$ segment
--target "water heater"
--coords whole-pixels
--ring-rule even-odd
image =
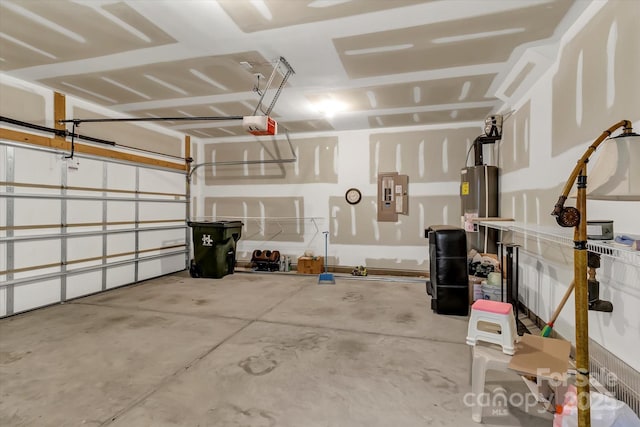
[[[479,226],[477,222],[472,221],[476,218],[491,217],[498,217],[498,170],[496,166],[481,165],[465,167],[461,171],[461,184],[460,188],[461,202],[461,211],[463,226],[467,233],[467,239],[468,249],[475,249],[482,253],[497,253],[497,230]]]
[[[461,170],[461,184],[460,188],[461,202],[461,218],[462,226],[467,233],[467,241],[468,249],[474,249],[482,253],[497,253],[497,230],[480,226],[474,219],[479,218],[498,217],[499,213],[498,208],[498,167],[483,164],[483,145],[492,144],[501,139],[503,119],[501,115],[490,115],[485,120],[484,134],[476,138],[472,147],[475,153],[474,158],[474,166],[467,166]]]

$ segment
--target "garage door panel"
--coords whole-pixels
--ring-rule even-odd
[[[140,218],[143,219],[163,220],[176,219],[181,219],[185,217],[185,204],[181,203],[163,202],[140,202],[139,207]]]
[[[100,270],[96,271],[80,274],[69,275],[66,279],[66,295],[67,299],[75,298],[101,291],[102,287],[102,274]]]
[[[140,234],[139,244],[141,250],[177,245],[185,243],[185,234],[183,229],[176,229],[174,230],[167,230],[147,231]]]
[[[184,255],[177,255],[173,256],[139,262],[139,281],[158,276],[157,271],[161,274],[168,274],[185,269],[185,260]]]
[[[14,269],[20,269],[37,266],[61,263],[61,245],[59,240],[52,239],[50,240],[22,241],[16,241],[13,243],[14,247]],[[37,274],[42,274],[42,271],[38,271]]]
[[[16,313],[55,303],[60,302],[61,296],[61,280],[59,278],[55,279],[45,280],[17,286],[14,289],[14,312]]]
[[[96,160],[83,158],[82,159],[74,158],[73,167],[67,169],[67,186],[76,187],[103,188],[103,176],[102,172],[104,162]],[[78,194],[77,190],[70,190],[69,194]]]
[[[107,166],[107,189],[133,191],[136,189],[136,174],[135,167],[113,163]]]
[[[61,224],[61,201],[54,199],[34,199],[16,198],[13,200],[14,206],[14,226],[30,226],[46,224]],[[15,235],[21,235],[34,234],[31,230],[16,230]],[[41,228],[35,234],[42,234]]]
[[[131,252],[135,250],[135,232],[130,232],[128,233],[122,233],[114,234],[107,236],[107,253],[110,255]]]
[[[67,239],[67,261],[72,261],[103,256],[102,236],[98,235],[99,236],[90,236],[76,237]]]
[[[131,202],[129,203],[121,202],[116,203],[109,203],[107,206],[107,222],[116,222],[129,221],[131,222],[135,220],[135,203]],[[131,225],[124,227],[127,228],[131,227]]]
[[[126,285],[131,283],[135,281],[135,266],[133,264],[129,265],[117,266],[109,268],[106,274],[106,285],[107,289],[111,289],[117,287]]]
[[[158,192],[184,194],[186,182],[184,175],[176,173],[152,169],[139,169],[139,191]]]
[[[24,183],[53,184],[60,184],[61,180],[63,161],[62,156],[49,153],[17,148],[14,152],[14,178],[15,182]],[[34,171],[39,172],[34,175]]]
[[[103,205],[102,201],[84,200],[67,200],[67,222],[71,224],[84,223],[98,223],[102,222],[103,210]]]

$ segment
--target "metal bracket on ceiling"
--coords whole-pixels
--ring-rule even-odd
[[[261,96],[255,109],[252,115],[256,116],[259,109],[264,115],[269,116],[277,100],[289,77],[295,72],[291,66],[285,58],[281,56],[277,61],[267,82],[265,88],[256,90]],[[273,97],[269,106],[266,110],[263,110],[263,101],[267,92],[271,87],[276,76],[282,71],[280,71],[281,65],[285,70],[282,79]]]
[[[265,116],[269,116],[285,85],[289,77],[295,72],[291,66],[285,58],[281,56],[275,63],[274,67],[270,76],[264,89],[256,88],[256,90],[261,96],[253,113],[253,117],[257,115],[259,109]],[[73,158],[75,149],[75,128],[82,123],[123,122],[140,122],[163,121],[213,121],[236,120],[243,120],[245,116],[181,116],[179,117],[131,117],[88,119],[75,118],[57,121],[62,124],[72,123],[71,142],[71,154],[66,158]],[[278,74],[282,74],[282,79],[279,84],[268,108],[263,110],[263,102],[266,95]],[[278,162],[295,161],[295,154],[293,159],[288,159],[278,160]],[[288,133],[286,137],[291,147]],[[96,141],[103,142],[93,138],[91,139]],[[284,67],[284,72],[280,69]]]
[[[261,89],[258,87],[254,90],[261,95],[253,114],[255,117],[259,109],[264,115],[269,116],[285,85],[290,76],[296,72],[293,69],[286,59],[281,56],[275,63],[274,67],[265,88]],[[115,122],[132,122],[155,121],[190,121],[201,120],[208,121],[231,120],[242,120],[244,116],[205,116],[187,117],[182,116],[178,117],[141,117],[119,118],[83,119],[75,118],[57,121],[60,123],[71,123],[75,126],[79,126],[82,123]],[[263,110],[263,102],[267,92],[271,87],[276,77],[280,72],[282,75],[282,79],[267,109]],[[284,67],[284,72],[280,69]]]

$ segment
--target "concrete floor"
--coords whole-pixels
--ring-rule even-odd
[[[370,281],[336,277],[337,285],[317,285],[317,275],[238,273],[219,279],[192,279],[184,272],[0,320],[0,426],[254,426],[473,426],[464,397],[469,391],[470,348],[465,344],[467,318],[432,314],[423,283],[412,281]],[[485,407],[484,425],[505,426],[551,426],[551,416],[532,408],[525,412],[523,405],[495,411]],[[524,386],[516,374],[488,375],[487,388],[505,387],[509,392],[525,392]]]

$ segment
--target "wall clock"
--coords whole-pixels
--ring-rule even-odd
[[[362,196],[360,191],[355,188],[351,188],[347,190],[345,194],[345,198],[348,203],[352,205],[358,204],[361,200]]]

